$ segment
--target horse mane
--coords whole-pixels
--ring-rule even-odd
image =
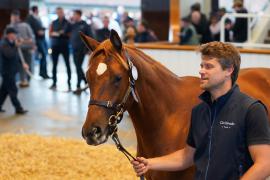
[[[132,59],[135,64],[139,63],[141,67],[142,66],[146,63],[151,66],[152,69],[155,70],[156,70],[163,75],[171,76],[173,78],[180,79],[180,77],[179,77],[167,68],[162,64],[143,52],[137,48],[135,47],[125,45],[126,49],[128,49],[129,53],[129,54],[132,58]],[[137,56],[138,58],[135,57]],[[142,60],[144,61],[139,61]]]

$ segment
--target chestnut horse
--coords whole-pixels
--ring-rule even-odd
[[[91,99],[87,114],[86,120],[82,129],[82,135],[89,145],[98,145],[107,141],[110,134],[110,129],[108,125],[109,118],[115,113],[116,108],[108,108],[107,103],[112,107],[116,107],[116,103],[122,104],[124,98],[124,108],[130,115],[136,132],[137,142],[137,155],[146,157],[147,158],[161,156],[175,151],[185,146],[190,123],[191,110],[193,106],[199,103],[198,96],[201,92],[199,85],[199,78],[195,77],[178,77],[163,66],[136,48],[123,45],[117,33],[112,30],[109,39],[101,43],[81,33],[82,39],[86,45],[92,52],[89,62],[89,66],[86,75],[91,94]],[[238,83],[244,92],[261,100],[270,108],[270,69],[247,69],[241,71]],[[168,172],[150,171],[146,174],[146,178],[150,180],[166,180],[193,179],[194,168],[190,168],[186,170],[177,172]],[[134,80],[135,86],[130,86],[130,79]],[[133,87],[128,92],[129,87]]]

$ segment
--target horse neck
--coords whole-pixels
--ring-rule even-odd
[[[144,54],[140,51],[132,55],[132,59],[133,64],[137,67],[138,71],[138,80],[136,81],[135,88],[140,100],[138,104],[134,101],[128,108],[128,111],[130,115],[134,125],[137,137],[138,145],[138,150],[143,147],[147,146],[157,140],[164,130],[161,126],[168,119],[166,116],[171,114],[176,111],[175,109],[180,107],[181,105],[175,101],[180,101],[179,96],[175,97],[173,96],[181,89],[179,89],[181,82],[180,78],[179,78],[160,64]],[[143,146],[144,143],[146,146]]]

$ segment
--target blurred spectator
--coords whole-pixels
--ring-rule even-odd
[[[96,39],[96,29],[95,24],[93,19],[95,18],[92,12],[90,12],[88,17],[87,15],[87,20],[86,21],[88,25],[89,25],[91,29],[91,33],[93,38]]]
[[[80,86],[82,79],[86,85],[87,83],[84,72],[83,73],[82,66],[85,55],[87,52],[87,50],[85,46],[82,41],[81,41],[79,32],[82,32],[87,35],[91,37],[93,37],[90,26],[84,21],[81,19],[82,13],[82,11],[80,10],[74,10],[73,13],[73,18],[72,18],[74,22],[71,27],[71,35],[70,40],[72,47],[73,51],[73,55],[74,63],[76,67],[77,77],[77,90],[74,92],[80,92],[81,90]]]
[[[221,9],[220,7],[217,13],[217,14],[219,18],[219,20],[225,15],[227,11],[225,7],[222,7]]]
[[[40,18],[39,15],[39,11],[37,6],[33,6],[32,5],[30,14],[27,16],[26,21],[31,27],[35,35],[36,44],[37,48],[38,57],[40,57],[40,64],[39,75],[44,79],[48,79],[49,77],[47,73],[47,64],[46,59],[48,47],[45,39],[45,28],[44,28]]]
[[[13,27],[18,33],[18,37],[22,43],[22,44],[20,47],[25,60],[28,65],[30,69],[31,72],[32,70],[32,51],[35,47],[35,37],[33,32],[31,28],[28,23],[22,22],[21,21],[20,16],[20,12],[17,10],[13,10],[11,13],[10,20],[10,24],[6,27]],[[28,81],[30,78],[26,73],[23,67],[21,67],[20,70],[20,86],[23,87],[27,87],[29,86],[29,82]]]
[[[123,25],[125,22],[126,21],[132,19],[129,15],[130,14],[126,11],[122,14],[121,21]]]
[[[136,31],[134,27],[128,27],[126,32],[124,41],[128,44],[134,44],[135,42]]]
[[[17,47],[15,46],[22,46],[22,41],[19,39],[17,39],[17,31],[12,27],[8,27],[5,29],[5,33],[4,38],[0,45],[0,54],[2,62],[3,69],[2,71],[2,75],[3,81],[0,90],[0,112],[4,112],[6,111],[2,109],[2,107],[8,95],[10,97],[12,104],[15,108],[15,113],[18,114],[24,114],[28,111],[24,109],[23,109],[17,97],[18,89],[16,85],[15,76],[19,69],[19,66],[22,65],[24,69],[28,69],[30,67],[26,64],[24,64],[20,63],[19,55],[18,54]]]
[[[247,40],[248,36],[248,18],[236,18],[233,26],[233,30],[234,42],[245,42]],[[247,14],[249,12],[243,7],[243,3],[240,1],[235,1],[233,7],[237,13]]]
[[[104,16],[102,21],[103,25],[103,28],[97,30],[96,32],[97,40],[100,42],[104,41],[104,40],[109,38],[110,33],[109,26],[110,21],[108,16]]]
[[[137,26],[137,33],[135,37],[135,42],[150,42],[157,41],[157,38],[154,32],[150,29],[149,28],[148,24],[147,22],[143,20],[144,21],[140,21]]]
[[[211,35],[211,39],[214,41],[220,41],[220,26],[219,17],[215,14],[213,14],[210,18],[210,25],[209,27]]]
[[[233,41],[233,33],[232,28],[233,26],[232,21],[228,18],[226,19],[225,20],[225,42],[229,42]]]
[[[70,24],[65,17],[64,11],[61,7],[57,7],[56,11],[58,18],[51,23],[50,27],[49,36],[50,36],[52,52],[53,68],[52,75],[53,73],[53,83],[50,88],[50,89],[54,90],[56,89],[57,79],[57,67],[59,59],[58,59],[60,54],[62,54],[64,58],[64,61],[66,66],[68,79],[67,78],[68,89],[71,90],[71,73],[69,57],[69,38],[71,30],[71,26]]]
[[[129,17],[123,22],[124,26],[124,36],[123,41],[129,44],[133,44],[135,40],[136,32],[135,24],[133,19]]]
[[[188,17],[184,17],[183,19],[182,17],[181,23],[181,27],[180,40],[180,44],[183,45],[195,45],[199,44],[199,39],[196,31],[194,27],[191,23],[189,18]]]
[[[200,42],[202,43],[206,43],[212,41],[209,28],[209,23],[205,15],[201,12],[201,8],[200,3],[196,3],[191,6],[191,12],[189,16],[190,19],[195,28],[197,33],[201,36]]]

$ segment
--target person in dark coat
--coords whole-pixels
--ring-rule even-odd
[[[67,71],[67,75],[68,77],[67,81],[68,85],[68,89],[71,90],[71,72],[69,56],[69,38],[71,29],[71,25],[70,24],[65,17],[63,9],[59,6],[56,10],[58,17],[57,19],[53,21],[50,27],[49,36],[50,36],[52,52],[53,68],[53,73],[52,71],[53,77],[53,83],[50,88],[50,89],[54,90],[56,89],[57,77],[57,67],[59,59],[58,59],[60,54],[64,55],[63,56]]]
[[[105,16],[103,19],[102,24],[103,22],[103,28],[97,30],[96,33],[97,39],[100,43],[101,42],[109,38],[110,33],[109,26],[110,21],[108,16]]]
[[[27,110],[23,109],[17,97],[18,91],[18,89],[16,85],[15,76],[18,71],[19,71],[20,65],[20,61],[17,49],[17,46],[19,46],[23,43],[17,40],[17,32],[14,28],[10,27],[8,27],[5,31],[5,36],[3,40],[0,45],[0,58],[2,62],[2,75],[3,81],[0,90],[0,112],[4,112],[6,111],[2,109],[2,107],[8,95],[10,98],[12,103],[15,108],[15,113],[18,114],[24,114],[28,112]],[[25,70],[29,68],[27,64],[24,63],[22,64]]]
[[[72,16],[74,22],[71,27],[71,33],[70,40],[72,47],[73,51],[73,55],[74,63],[76,67],[77,77],[77,90],[74,92],[78,92],[82,89],[80,87],[81,81],[84,81],[86,85],[87,83],[84,72],[83,71],[82,66],[85,55],[87,53],[87,49],[85,47],[84,43],[81,41],[79,32],[82,32],[87,35],[91,37],[93,37],[92,30],[91,32],[91,27],[84,21],[81,18],[82,13],[81,10],[74,10],[73,14],[73,18]]]
[[[233,28],[233,32],[234,42],[243,42],[247,41],[248,35],[248,19],[246,18],[236,18],[235,21]],[[248,13],[247,8],[246,10],[243,6],[243,3],[240,1],[236,1],[233,6],[234,10],[235,8],[236,13],[246,14]]]
[[[232,28],[233,24],[232,26],[232,21],[228,18],[226,18],[225,21],[225,42],[231,42],[233,39],[233,35]]]
[[[191,23],[189,18],[187,17],[183,17],[181,21],[181,29],[179,37],[180,37],[180,41],[179,44],[182,45],[197,45],[199,44],[199,40],[198,35],[196,31],[194,26]]]
[[[200,41],[200,43],[206,43],[212,41],[211,35],[209,27],[209,22],[205,14],[201,12],[201,7],[200,3],[196,3],[191,6],[190,11],[191,11],[188,17],[190,18],[192,23],[196,30],[197,34],[201,36]]]
[[[41,20],[38,14],[39,12],[38,7],[36,6],[32,6],[31,9],[31,13],[27,16],[26,21],[31,27],[35,35],[37,50],[37,51],[40,56],[40,66],[39,75],[44,79],[48,79],[49,77],[47,73],[47,61],[46,63],[47,49],[48,49],[47,44],[45,38],[45,29],[42,24]]]
[[[135,42],[141,42],[139,43],[150,42],[157,41],[157,38],[155,34],[149,27],[148,23],[144,20],[140,21],[137,27],[137,33],[135,37]]]

